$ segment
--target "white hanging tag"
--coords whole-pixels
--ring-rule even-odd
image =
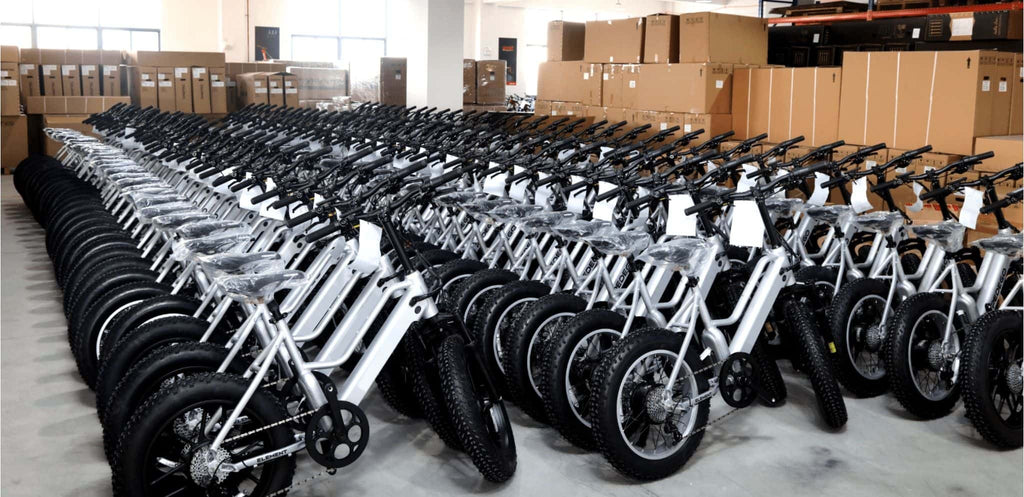
[[[526,196],[526,189],[529,184],[530,180],[529,178],[525,178],[519,180],[512,183],[509,190],[509,197],[514,199],[518,201],[524,201]]]
[[[582,187],[572,192],[571,191],[566,201],[567,205],[567,210],[580,214],[584,211],[584,203],[587,189],[586,187]],[[579,176],[570,176],[571,184],[576,184],[584,180],[584,178]]]
[[[786,198],[786,190],[781,188],[780,190],[772,194],[772,198]],[[788,171],[778,170],[772,178],[773,181],[778,178],[788,174]]]
[[[548,206],[548,200],[553,193],[553,191],[550,184],[538,186],[535,192],[534,205]],[[546,179],[549,175],[539,171],[538,176],[540,180]]]
[[[971,229],[976,229],[977,219],[980,213],[980,209],[983,204],[983,191],[968,187],[963,187],[964,198],[959,219],[959,223]]]
[[[763,245],[765,230],[757,203],[752,200],[740,200],[734,202],[729,239],[729,243],[734,246],[759,248]]]
[[[320,194],[316,193],[314,193],[313,200],[313,204],[315,208],[317,206],[324,201],[324,199]]]
[[[920,212],[923,208],[923,202],[920,198],[920,194],[923,190],[923,186],[916,182],[912,183],[913,192],[915,197],[915,201],[911,206],[907,206],[907,210],[911,212]]]
[[[493,194],[491,195],[504,196],[505,194],[505,182],[508,175],[507,173],[500,173],[484,178],[483,192]]]
[[[276,185],[274,181],[270,178],[269,177],[265,179],[265,185],[266,187],[264,191],[267,192],[276,189]]]
[[[810,197],[807,202],[808,205],[816,205],[820,206],[824,204],[828,198],[829,194],[829,189],[822,186],[824,182],[829,181],[830,177],[827,175],[819,172],[815,172],[814,189]]]
[[[559,152],[557,156],[557,160],[561,161],[565,159],[567,157],[575,151],[572,149],[567,149]]]
[[[599,158],[603,159],[607,153],[615,149],[611,147],[602,146],[601,148],[600,146],[600,154]]]
[[[447,163],[450,162],[454,161],[458,159],[457,157],[449,154],[446,154],[445,162]]]
[[[617,188],[617,186],[609,182],[601,181],[598,184],[598,195],[606,193]]]
[[[739,181],[736,188],[737,192],[742,192],[749,191],[751,187],[756,184],[756,180],[748,178],[748,174],[758,170],[755,166],[748,164],[743,164],[742,167],[744,169],[744,173],[740,177]]]
[[[854,210],[858,214],[872,209],[873,207],[867,197],[867,177],[862,177],[855,180],[853,183],[851,199],[851,205]]]
[[[592,217],[596,220],[613,221],[614,209],[614,200],[606,200],[595,203],[592,213]]]
[[[364,274],[369,274],[376,270],[379,266],[381,261],[381,249],[380,245],[382,234],[381,228],[372,223],[365,220],[359,220],[359,245],[356,257],[351,264],[354,269]]]
[[[666,224],[666,234],[676,236],[696,236],[696,230],[697,218],[696,214],[689,215],[685,214],[685,210],[694,205],[692,198],[689,194],[675,194],[669,196],[668,213]]]

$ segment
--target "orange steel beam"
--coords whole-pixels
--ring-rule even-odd
[[[851,13],[793,17],[767,18],[768,24],[818,24],[835,22],[923,16],[934,14],[946,14],[957,13],[1014,10],[1018,11],[1024,9],[1024,2],[1017,1],[1005,3],[943,7],[885,10],[881,11],[877,10],[859,13]]]

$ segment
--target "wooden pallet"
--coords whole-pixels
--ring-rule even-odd
[[[842,1],[833,1],[807,5],[777,7],[772,9],[769,13],[781,15],[784,17],[797,17],[817,15],[824,15],[863,12],[867,10],[866,4]]]

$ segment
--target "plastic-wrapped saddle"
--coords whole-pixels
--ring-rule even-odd
[[[212,236],[223,236],[237,234],[247,234],[251,232],[251,228],[243,223],[236,221],[212,219],[205,219],[181,225],[175,229],[176,234],[182,239],[190,239],[207,237]]]
[[[916,226],[910,228],[914,235],[937,245],[948,253],[957,251],[962,248],[962,244],[966,227],[956,221],[944,221],[939,223]]]
[[[866,231],[885,234],[889,234],[895,231],[896,229],[904,224],[904,219],[901,213],[897,212],[875,212],[861,215],[854,218],[854,223],[857,228]]]
[[[605,231],[618,232],[613,224],[607,221],[591,221],[577,220],[559,224],[551,228],[554,233],[563,238],[573,240],[595,235]]]
[[[1016,233],[1014,234],[1000,234],[974,241],[972,244],[987,252],[992,252],[1004,255],[1013,258],[1019,257],[1024,251],[1024,233]]]
[[[517,204],[501,206],[488,212],[487,215],[496,222],[503,223],[514,223],[530,215],[538,213],[546,209],[542,206],[527,204]]]
[[[827,206],[816,206],[805,208],[804,213],[808,216],[816,221],[832,225],[837,225],[844,221],[847,217],[852,215],[853,211],[851,207],[847,205],[831,205]]]
[[[521,229],[528,233],[537,233],[549,230],[556,226],[570,222],[576,219],[576,215],[568,211],[562,211],[560,212],[541,212],[530,215],[517,222]]]
[[[768,198],[765,203],[766,207],[771,214],[783,217],[791,217],[802,209],[804,205],[803,200],[796,198]]]
[[[235,254],[231,253],[225,254],[216,254],[198,257],[199,264],[205,272],[214,278],[236,275],[275,272],[285,270],[285,262],[277,252],[258,252],[254,253]]]
[[[711,253],[711,243],[705,240],[697,238],[677,238],[668,241],[651,245],[639,256],[640,260],[659,266],[668,266],[671,270],[676,271],[685,276],[692,276],[704,266]]]
[[[608,255],[618,255],[622,256],[635,255],[648,248],[652,240],[650,236],[646,232],[632,231],[625,232],[603,232],[595,234],[591,236],[583,237],[585,241],[598,252]]]
[[[272,297],[277,291],[287,288],[294,288],[300,286],[306,282],[305,274],[301,271],[293,270],[285,270],[266,273],[260,273],[228,276],[215,279],[216,283],[231,297],[250,303],[262,303]]]

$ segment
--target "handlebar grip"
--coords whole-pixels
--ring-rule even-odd
[[[285,223],[288,228],[293,228],[298,225],[315,218],[319,217],[320,214],[315,210],[311,210],[297,216],[291,218]]]
[[[841,176],[839,177],[835,178],[826,181],[822,183],[822,188],[830,188],[838,186],[847,180]]]
[[[872,187],[871,190],[874,193],[879,193],[883,191],[891,189],[902,185],[903,181],[899,179],[895,179],[893,180],[878,184]]]
[[[751,145],[756,143],[767,138],[769,134],[763,133],[753,137],[749,138],[740,143],[744,145]]]
[[[367,148],[356,152],[344,158],[344,161],[348,164],[353,164],[363,158],[372,154],[375,150],[372,148]]]
[[[319,158],[324,156],[330,153],[334,149],[331,147],[322,147],[322,148],[309,152],[298,158],[300,160],[311,160]]]
[[[206,179],[210,177],[220,173],[221,171],[215,167],[212,167],[199,173],[198,174],[198,178],[202,180],[202,179]]]
[[[236,192],[254,185],[257,183],[257,180],[250,178],[251,179],[246,179],[239,182],[233,185],[229,188],[232,192]]]
[[[633,209],[639,207],[653,199],[654,195],[645,195],[636,199],[625,204],[622,208],[629,209]],[[605,200],[600,195],[597,199],[598,201]]]
[[[233,179],[233,176],[224,175],[222,176],[217,178],[212,181],[212,186],[220,186],[220,185],[229,181]]]
[[[952,190],[948,186],[946,187],[938,188],[925,193],[919,196],[920,200],[924,201],[928,201],[933,199],[937,197],[944,196],[950,194]]]
[[[252,203],[260,203],[275,197],[279,196],[279,189],[275,189],[256,196],[252,198]]]
[[[719,203],[713,200],[704,201],[685,209],[684,212],[685,215],[693,215],[701,211],[707,210],[717,206]]]
[[[288,196],[279,199],[271,204],[271,208],[278,209],[286,206],[293,203],[301,200],[293,196]]]
[[[753,162],[757,160],[757,157],[753,155],[746,155],[728,162],[722,165],[719,169],[733,169],[743,164]]]
[[[319,240],[336,232],[341,231],[342,227],[340,224],[333,224],[328,226],[309,233],[304,236],[308,243],[313,243]]]

